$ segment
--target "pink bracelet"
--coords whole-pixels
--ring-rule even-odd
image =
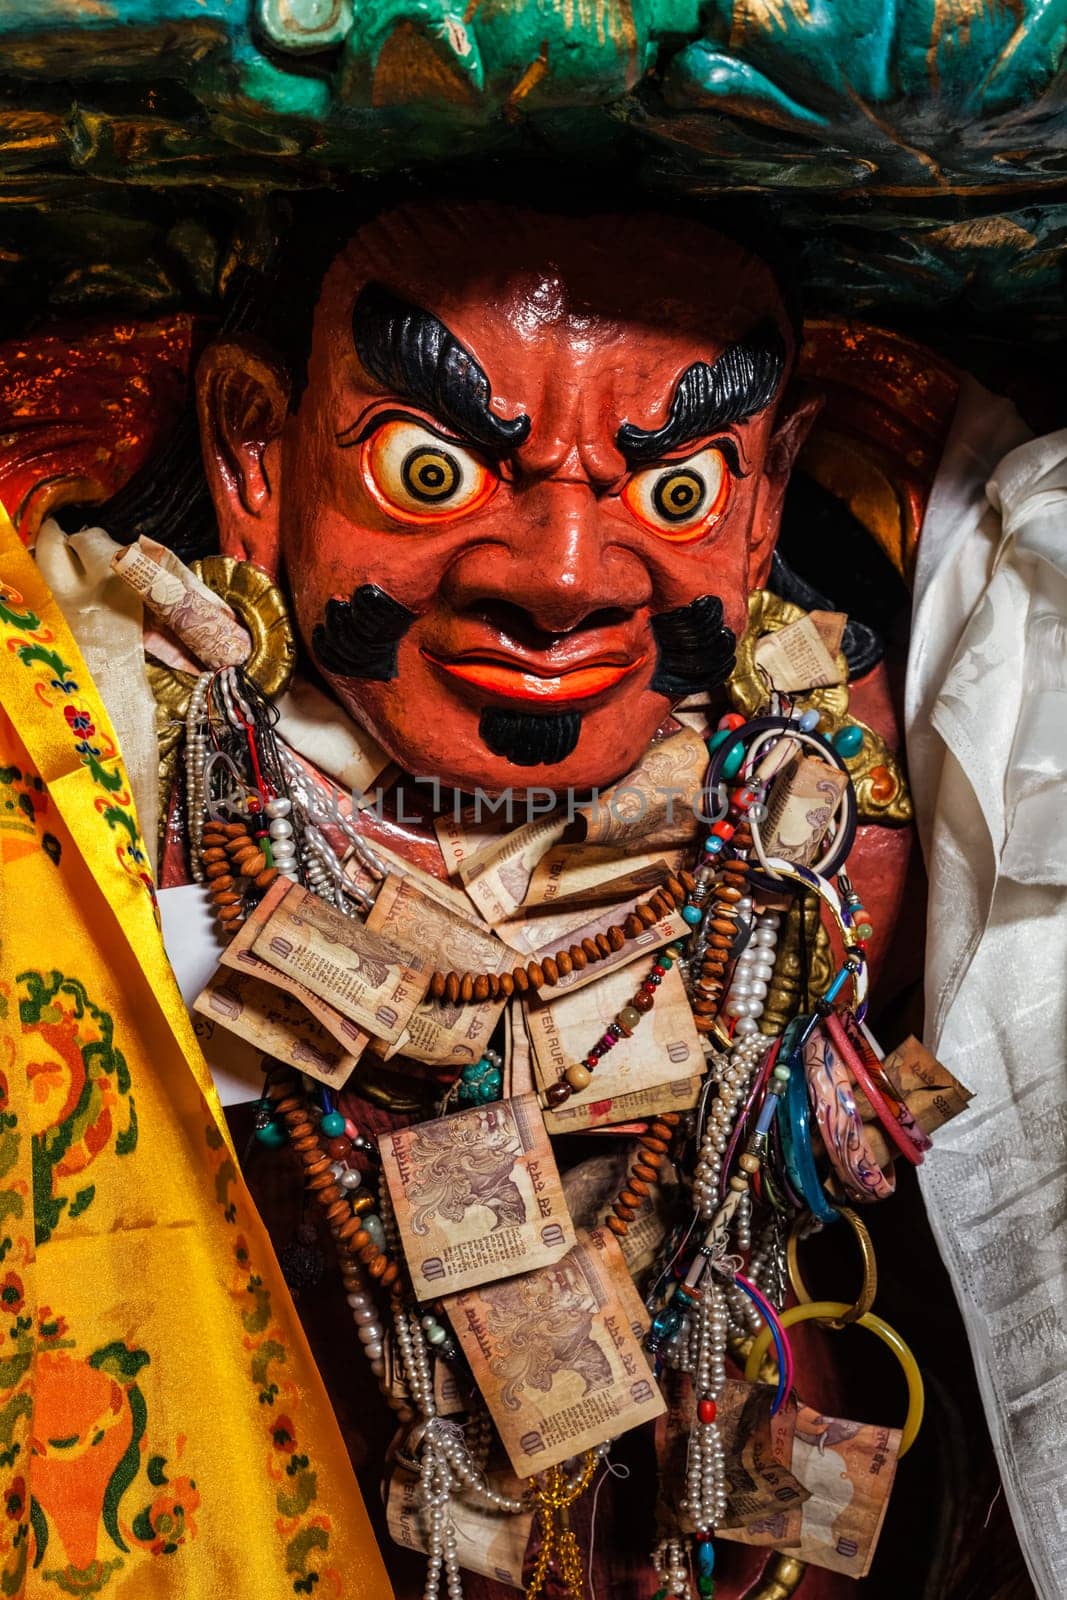
[[[848,1025],[849,1019],[832,1012],[824,1021],[836,1048],[856,1082],[866,1097],[884,1129],[901,1154],[913,1165],[921,1165],[925,1151],[931,1147],[932,1142],[919,1126],[903,1100],[892,1101],[876,1083],[864,1057],[865,1041],[856,1040]]]
[[[889,1197],[896,1188],[892,1169],[884,1173],[874,1154],[853,1096],[851,1080],[845,1060],[821,1022],[804,1045],[804,1065],[813,1112],[830,1162],[846,1193],[857,1201],[869,1202]]]

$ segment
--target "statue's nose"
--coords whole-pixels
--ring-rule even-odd
[[[587,484],[554,480],[532,485],[516,497],[514,520],[504,537],[474,545],[452,565],[446,581],[449,600],[457,610],[468,611],[493,602],[521,608],[541,633],[558,636],[574,631],[595,614],[610,610],[629,614],[650,603],[651,579],[641,560],[632,552],[606,540],[597,496]]]

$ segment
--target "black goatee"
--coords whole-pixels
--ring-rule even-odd
[[[481,738],[490,752],[518,766],[527,767],[558,764],[567,758],[576,747],[581,729],[582,719],[579,713],[571,711],[549,714],[538,714],[487,708],[482,711],[479,726]]]

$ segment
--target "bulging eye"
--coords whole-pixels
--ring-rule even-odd
[[[363,444],[361,461],[364,479],[372,495],[389,515],[414,523],[425,523],[465,515],[485,504],[496,488],[499,480],[486,464],[459,445],[441,437],[413,421],[391,420],[375,431]]]
[[[687,460],[665,464],[633,474],[623,490],[622,498],[632,513],[647,527],[663,538],[682,542],[700,538],[722,515],[730,498],[731,478],[723,453],[715,447],[708,447]]]

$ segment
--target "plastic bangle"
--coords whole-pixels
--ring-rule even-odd
[[[909,1401],[907,1414],[902,1430],[898,1459],[903,1458],[914,1442],[922,1423],[925,1401],[923,1380],[916,1360],[908,1345],[893,1328],[873,1313],[866,1313],[854,1324],[872,1332],[891,1350],[900,1364],[907,1383]],[[793,1307],[778,1315],[783,1328],[814,1320],[829,1323],[842,1317],[850,1309],[846,1302],[815,1301]],[[756,1381],[764,1357],[771,1341],[771,1329],[765,1328],[757,1335],[747,1358],[744,1376],[749,1383]]]
[[[851,1208],[841,1207],[839,1214],[849,1225],[856,1237],[862,1255],[864,1272],[863,1283],[858,1297],[848,1312],[828,1325],[837,1329],[857,1320],[871,1310],[877,1291],[877,1265],[873,1244],[865,1224]],[[802,1304],[811,1303],[812,1299],[802,1277],[799,1264],[798,1249],[801,1238],[800,1228],[803,1223],[797,1223],[791,1231],[787,1243],[787,1262],[790,1281],[797,1300]]]
[[[848,1069],[853,1075],[892,1142],[910,1163],[917,1166],[922,1163],[925,1151],[931,1148],[932,1142],[915,1120],[910,1110],[880,1068],[874,1064],[872,1047],[858,1026],[859,1039],[855,1037],[847,1019],[831,1013],[825,1021]]]
[[[884,1173],[872,1147],[854,1100],[848,1068],[823,1024],[808,1037],[803,1050],[804,1072],[813,1113],[828,1158],[838,1180],[848,1196],[862,1204],[886,1198],[893,1193],[895,1182],[892,1167]]]
[[[777,1118],[789,1182],[802,1197],[808,1208],[817,1219],[827,1225],[838,1220],[839,1213],[824,1191],[815,1163],[810,1141],[808,1091],[802,1060],[798,1057],[789,1061],[791,1073],[785,1096],[779,1099]]]
[[[769,864],[778,874],[816,893],[824,907],[830,911],[853,964],[850,968],[853,977],[855,1010],[861,1017],[865,1010],[868,986],[867,964],[862,952],[853,942],[845,920],[840,898],[833,886],[826,878],[801,865],[778,858],[770,857]]]
[[[857,821],[857,810],[854,786],[843,760],[828,742],[800,730],[794,722],[782,733],[799,747],[806,745],[848,777],[849,781],[835,809],[830,840],[822,857],[811,866],[814,872],[831,877],[843,864],[853,845]],[[755,852],[762,867],[773,879],[776,875],[767,858],[757,824],[749,818]],[[749,748],[746,766],[758,755],[761,748],[774,734],[774,730],[768,730],[756,736]]]
[[[788,1395],[792,1392],[794,1377],[794,1364],[790,1344],[778,1313],[758,1288],[746,1278],[738,1273],[733,1281],[752,1300],[763,1319],[775,1344],[778,1362],[777,1390],[771,1409],[772,1416],[777,1414]]]

